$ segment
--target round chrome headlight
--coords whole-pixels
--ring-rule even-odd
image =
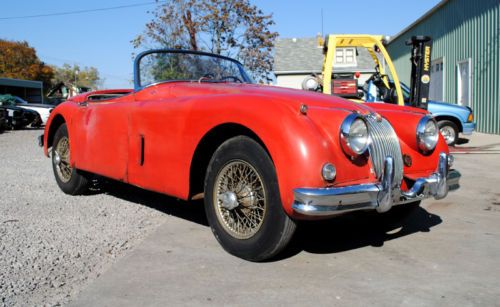
[[[355,157],[365,153],[369,145],[369,139],[368,128],[366,124],[365,120],[358,115],[353,113],[346,117],[341,126],[340,136],[340,140],[342,148],[346,154],[352,157]]]
[[[439,129],[437,123],[432,117],[427,115],[420,120],[417,127],[417,143],[418,147],[423,153],[427,153],[431,151],[436,147],[438,140]]]

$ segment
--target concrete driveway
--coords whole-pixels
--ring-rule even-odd
[[[319,223],[302,223],[291,245],[281,259],[265,263],[253,263],[241,260],[226,253],[218,244],[206,225],[202,206],[192,203],[172,211],[164,211],[171,214],[166,222],[83,291],[70,305],[77,306],[154,306],[177,305],[245,305],[249,306],[294,305],[342,305],[357,306],[372,305],[387,306],[400,305],[421,306],[438,305],[442,306],[499,305],[500,284],[500,137],[475,133],[470,143],[461,145],[457,149],[455,167],[462,172],[462,188],[440,201],[428,200],[407,219],[396,225],[386,225],[372,214],[354,214]]]

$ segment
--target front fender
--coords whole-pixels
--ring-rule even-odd
[[[348,112],[344,110],[332,110],[328,112],[320,108],[311,107],[306,115],[300,112],[301,103],[290,103],[290,101],[270,101],[261,97],[238,97],[240,103],[235,104],[229,99],[209,102],[205,101],[198,106],[190,106],[189,110],[198,110],[192,111],[190,120],[198,123],[197,127],[204,127],[197,132],[197,145],[208,130],[225,123],[232,123],[244,126],[256,134],[262,141],[266,147],[275,165],[280,191],[281,199],[285,210],[289,215],[293,215],[293,189],[301,187],[325,187],[333,184],[324,181],[321,174],[322,166],[327,162],[333,163],[337,168],[337,177],[333,183],[340,185],[358,180],[367,180],[370,176],[369,167],[367,163],[361,165],[357,164],[344,155],[338,144],[338,128]],[[190,151],[194,155],[195,145]],[[251,103],[243,103],[251,100]]]
[[[470,110],[464,107],[446,103],[442,103],[430,102],[428,105],[428,110],[434,117],[438,117],[442,116],[445,117],[451,117],[455,118],[459,121],[462,126],[467,122],[468,117],[470,113]]]

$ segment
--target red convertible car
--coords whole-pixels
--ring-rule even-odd
[[[288,244],[296,228],[296,221],[302,219],[321,219],[356,210],[374,210],[383,213],[398,205],[409,208],[416,206],[425,197],[444,198],[448,192],[459,187],[460,173],[451,169],[452,157],[435,121],[427,112],[419,109],[385,104],[357,104],[337,97],[302,91],[254,84],[238,61],[209,53],[180,50],[151,50],[138,55],[134,65],[135,90],[110,90],[85,93],[71,98],[53,110],[40,140],[46,155],[51,157],[56,181],[64,193],[83,194],[89,186],[90,176],[96,174],[186,200],[203,198],[208,221],[216,238],[229,253],[248,260],[259,261],[275,256]]]

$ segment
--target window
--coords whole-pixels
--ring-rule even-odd
[[[335,54],[335,62],[334,66],[340,67],[344,67],[357,66],[356,57],[356,49],[354,48],[337,48]]]
[[[472,67],[470,58],[457,62],[457,101],[459,105],[466,106],[470,106],[471,96],[471,73]]]
[[[444,83],[445,77],[444,68],[443,63],[444,65],[444,59],[445,58],[442,57],[432,60],[431,65],[431,78],[429,92],[429,99],[436,101],[444,101],[444,87],[445,81]]]

